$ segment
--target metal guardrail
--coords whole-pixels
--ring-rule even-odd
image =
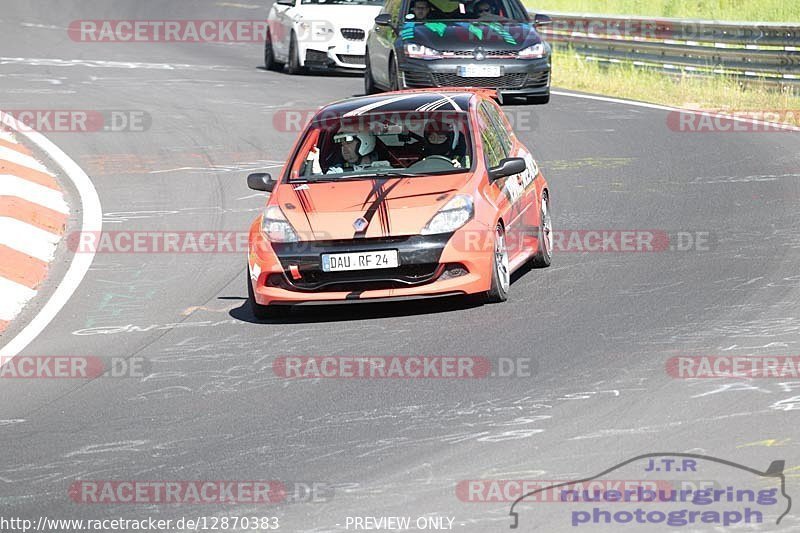
[[[790,86],[800,89],[800,24],[768,23],[745,23],[676,19],[664,19],[589,14],[547,13],[553,20],[552,25],[540,27],[540,33],[554,46],[569,46],[588,59],[603,62],[626,63],[640,67],[659,68],[670,72],[703,75],[728,75],[778,86]]]

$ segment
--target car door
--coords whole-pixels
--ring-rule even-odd
[[[286,61],[288,56],[293,20],[295,14],[300,0],[277,0],[274,5],[275,14],[273,23],[274,29],[272,23],[270,26],[273,39],[273,48],[278,58],[282,61]]]
[[[389,60],[396,40],[398,36],[397,29],[400,22],[400,12],[403,4],[403,0],[387,0],[381,10],[381,14],[389,14],[392,20],[390,24],[386,26],[375,24],[370,32],[368,42],[368,46],[370,57],[370,62],[374,80],[382,87],[389,87]]]
[[[526,163],[526,172],[508,177],[504,183],[504,192],[511,198],[515,198],[510,209],[510,216],[513,234],[519,249],[520,253],[526,253],[535,245],[539,221],[538,199],[535,180],[540,172],[531,152],[517,138],[506,116],[498,104],[492,100],[484,100],[483,104],[490,119],[500,133],[500,139],[506,151],[508,157],[519,157],[524,159]],[[514,255],[510,248],[510,255]]]
[[[524,244],[525,230],[524,218],[530,206],[528,189],[532,180],[527,176],[529,169],[524,173],[508,176],[495,181],[493,185],[499,188],[501,192],[499,206],[505,225],[509,258],[512,259],[522,253],[526,253]],[[501,160],[510,157],[525,157],[515,150],[515,140],[511,131],[494,102],[482,100],[480,105],[478,114],[484,148],[485,165],[489,168],[498,166]]]

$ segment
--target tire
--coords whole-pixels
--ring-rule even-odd
[[[542,196],[540,215],[540,222],[538,232],[538,248],[532,259],[532,265],[537,268],[544,268],[551,265],[553,249],[553,233],[548,191],[544,190]]]
[[[264,65],[267,70],[277,71],[281,71],[284,67],[284,63],[276,61],[272,44],[271,39],[271,35],[268,29],[265,43],[264,60]]]
[[[365,56],[364,88],[365,95],[369,95],[378,93],[379,91],[376,86],[372,74],[371,70],[371,66],[369,56],[369,52],[367,49]]]
[[[494,251],[492,258],[492,272],[491,287],[486,296],[486,300],[490,303],[498,303],[507,301],[510,287],[510,274],[508,252],[505,240],[505,231],[502,224],[498,222],[495,230]]]
[[[295,75],[303,74],[306,70],[300,63],[299,53],[297,43],[296,35],[293,31],[291,35],[288,65],[288,74]]]
[[[250,275],[249,266],[247,272],[247,277],[248,299],[251,311],[257,320],[264,320],[289,316],[290,307],[281,305],[265,306],[257,303],[255,298],[252,281]]]
[[[396,64],[394,56],[391,56],[389,64],[389,73],[390,91],[396,91],[400,90],[399,83],[399,75]]]

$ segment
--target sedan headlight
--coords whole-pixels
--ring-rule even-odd
[[[544,57],[548,53],[543,43],[540,42],[532,46],[526,48],[518,52],[517,59],[536,59]]]
[[[440,209],[434,217],[430,220],[421,233],[425,235],[447,233],[455,231],[471,220],[474,215],[474,206],[472,197],[468,195],[456,195],[444,206]]]
[[[409,58],[430,60],[433,59],[439,59],[443,56],[440,51],[417,44],[413,43],[407,43],[404,47],[405,53]]]
[[[297,234],[281,210],[278,206],[271,206],[266,208],[263,214],[261,224],[261,231],[265,238],[271,242],[297,242],[298,238]]]

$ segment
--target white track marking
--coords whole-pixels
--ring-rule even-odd
[[[34,318],[24,328],[0,350],[0,357],[15,357],[37,337],[65,305],[81,283],[92,263],[95,255],[93,251],[74,255],[67,271],[50,298]],[[81,232],[102,232],[102,209],[97,192],[88,176],[74,161],[52,142],[38,132],[21,131],[21,133],[42,150],[58,165],[73,183],[80,197],[82,208]],[[20,131],[20,127],[14,118],[0,111],[0,123],[5,123],[15,130]]]
[[[4,174],[0,174],[0,196],[13,196],[34,203],[63,214],[69,214],[69,209],[63,197],[62,192],[18,177],[13,175]]]
[[[60,234],[55,234],[14,218],[0,217],[0,244],[4,245],[24,254],[48,263],[52,260],[57,245],[61,238]]]
[[[0,276],[0,293],[3,297],[0,301],[0,320],[9,321],[13,320],[27,302],[36,295],[36,291],[25,286],[14,282]]]
[[[609,97],[581,94],[559,91],[551,91],[551,94],[555,95],[586,99],[633,106],[666,111],[672,111],[710,116],[748,123],[762,125],[794,131],[800,131],[800,127],[779,123],[775,123],[720,113],[682,108],[621,99]]]
[[[16,164],[23,166],[27,168],[49,174],[45,166],[34,158],[30,156],[9,148],[0,145],[0,160],[4,160]]]
[[[125,62],[100,60],[78,59],[69,60],[54,58],[34,58],[12,57],[0,57],[0,65],[9,64],[22,64],[32,66],[59,67],[79,67],[102,68],[143,69],[168,70],[205,70],[228,71],[236,70],[235,68],[221,65],[204,65],[157,63],[135,62]]]

